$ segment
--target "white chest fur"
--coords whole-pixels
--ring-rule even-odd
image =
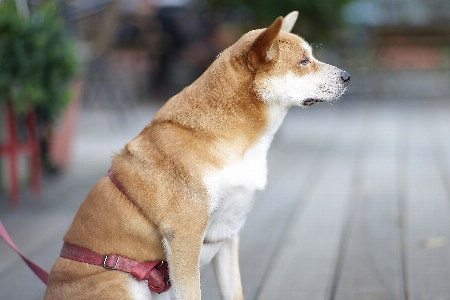
[[[209,198],[209,211],[210,217],[205,235],[205,239],[209,241],[217,241],[229,238],[237,234],[243,225],[246,217],[252,205],[254,191],[265,188],[267,177],[267,153],[271,142],[275,133],[281,124],[287,110],[282,107],[271,108],[268,125],[263,135],[259,138],[255,144],[246,151],[242,157],[233,160],[222,168],[211,171],[205,174],[203,181],[207,189]]]

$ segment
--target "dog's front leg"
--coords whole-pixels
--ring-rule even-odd
[[[199,258],[203,239],[204,229],[206,222],[199,224],[198,219],[192,218],[190,222],[185,223],[180,221],[176,225],[172,226],[167,230],[162,230],[163,240],[169,266],[170,278],[176,299],[181,300],[201,300],[200,283]]]
[[[240,275],[238,254],[239,244],[239,236],[237,234],[231,239],[224,241],[222,246],[212,261],[213,266],[222,299],[227,300],[232,300],[243,299],[242,285]]]

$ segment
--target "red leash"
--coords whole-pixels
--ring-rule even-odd
[[[19,251],[17,247],[12,240],[7,231],[3,225],[0,220],[0,236],[7,244],[9,246],[20,256],[34,273],[41,279],[43,283],[47,285],[49,276],[49,273],[25,256]],[[112,172],[109,172],[109,175],[112,181],[119,187],[116,182],[114,177],[113,176]],[[126,195],[124,190],[119,188],[123,194],[124,193]]]
[[[10,237],[8,233],[1,222],[0,220],[0,237],[17,253],[21,256],[21,257],[35,274],[41,279],[43,283],[47,285],[49,274],[49,273],[36,264],[21,253],[16,246]]]
[[[128,273],[138,280],[148,279],[148,288],[155,292],[160,293],[168,290],[171,286],[169,278],[167,262],[163,261],[143,262],[139,262],[117,255],[109,255],[103,256],[86,249],[65,243],[61,252],[61,257],[103,267],[107,269],[123,271]],[[41,279],[44,284],[48,284],[49,273],[43,269],[21,253],[10,237],[0,220],[0,237],[19,255],[36,275]]]
[[[141,281],[145,279],[148,281],[148,286],[150,290],[159,293],[167,291],[171,286],[167,262],[163,261],[139,262],[115,254],[105,255],[100,255],[88,249],[64,243],[60,256],[69,259],[81,262],[104,267],[106,269],[117,270],[128,273],[138,280]],[[41,279],[44,284],[48,284],[49,273],[22,254],[14,243],[0,220],[0,236],[25,262],[36,275]],[[117,182],[111,170],[107,173],[116,186],[126,197],[130,199],[123,188]]]
[[[41,279],[43,283],[47,285],[49,276],[49,273],[25,256],[19,251],[17,247],[12,240],[7,231],[3,225],[1,221],[0,222],[0,236],[7,244],[9,246],[20,256],[34,273]],[[111,172],[110,176],[113,180],[112,174]],[[120,190],[123,192],[125,191]]]

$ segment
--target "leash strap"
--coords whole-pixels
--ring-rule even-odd
[[[34,273],[41,279],[43,283],[47,285],[48,281],[49,273],[36,264],[21,253],[16,246],[10,237],[8,233],[3,225],[0,220],[0,236],[16,253],[20,255],[20,256]]]
[[[134,260],[115,254],[102,255],[85,248],[70,244],[64,243],[60,256],[72,260],[102,267],[109,270],[116,270],[128,273],[136,279],[140,281],[146,279],[150,290],[157,293],[161,293],[167,291],[171,286],[169,278],[168,262],[162,261],[138,262]]]

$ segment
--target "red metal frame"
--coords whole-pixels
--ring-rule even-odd
[[[40,152],[39,139],[37,127],[37,119],[35,110],[33,110],[27,114],[25,120],[26,140],[22,142],[18,139],[18,135],[16,123],[16,119],[11,106],[8,103],[7,107],[6,128],[6,140],[4,144],[0,144],[0,157],[7,156],[9,163],[9,174],[10,196],[11,200],[14,205],[18,205],[20,201],[17,162],[18,154],[24,153],[30,156],[30,167],[31,187],[33,192],[36,196],[40,196],[41,190],[41,171]]]

